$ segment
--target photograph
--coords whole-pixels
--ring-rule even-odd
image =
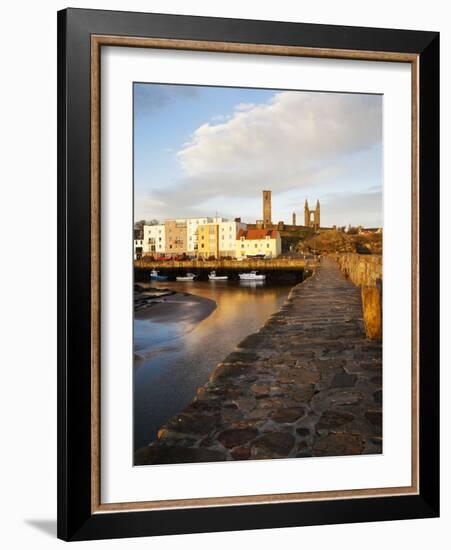
[[[383,454],[382,380],[383,252],[383,94],[172,84],[157,82],[133,82],[133,203],[133,225],[130,229],[130,267],[133,271],[133,406],[133,466],[253,460],[302,459]]]

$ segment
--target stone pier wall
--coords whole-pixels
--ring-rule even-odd
[[[382,279],[383,275],[382,264],[382,255],[364,255],[352,253],[346,254],[337,254],[336,259],[342,272],[348,278],[357,286],[361,287],[362,308],[365,330],[367,337],[373,340],[382,340]]]
[[[342,272],[356,285],[361,287],[365,286],[372,287],[379,286],[382,282],[382,255],[365,255],[353,253],[346,253],[344,254],[337,254],[336,259]]]
[[[213,371],[208,382],[198,390],[195,398],[183,411],[168,420],[158,433],[158,440],[135,453],[135,465],[258,459],[377,454],[382,452],[382,344],[367,339],[363,330],[360,290],[340,272],[336,262],[329,258],[323,258],[315,273],[304,282],[295,286],[281,309],[272,315],[259,331],[246,337]]]

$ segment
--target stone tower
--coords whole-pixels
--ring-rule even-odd
[[[292,215],[292,225],[295,226],[296,226],[296,212],[293,212]]]
[[[310,227],[317,231],[320,227],[320,203],[317,199],[315,210],[310,210],[307,199],[306,198],[304,208],[304,224],[306,227]],[[313,214],[313,220],[311,219]]]
[[[263,190],[263,222],[264,226],[271,225],[272,225],[271,216],[271,191],[269,190]]]
[[[318,230],[320,227],[320,203],[318,199],[317,200],[316,205],[314,213],[314,226],[315,230]]]

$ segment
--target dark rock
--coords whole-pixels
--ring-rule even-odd
[[[252,410],[256,407],[257,403],[254,397],[241,397],[234,402],[237,406],[239,410],[248,412]]]
[[[360,363],[360,367],[365,370],[371,371],[382,370],[382,365],[381,363],[377,361],[378,362],[362,362]]]
[[[271,417],[274,422],[281,423],[289,423],[294,422],[300,418],[305,415],[305,409],[302,407],[285,407],[287,408],[282,408],[275,411],[271,413]]]
[[[261,348],[267,341],[263,335],[259,333],[255,333],[255,334],[250,335],[243,340],[239,345],[239,348],[243,349],[250,348]]]
[[[310,435],[311,432],[310,431],[308,428],[300,427],[296,429],[297,434],[302,437],[306,437]]]
[[[253,418],[255,419],[247,418],[242,418],[231,423],[231,427],[234,429],[252,428],[262,424],[262,420],[261,419]]]
[[[382,402],[382,391],[381,389],[376,391],[373,394],[373,398],[376,403],[381,404]]]
[[[271,455],[273,454],[286,456],[294,446],[295,439],[291,434],[284,432],[266,432],[252,443],[255,448]]]
[[[365,413],[365,417],[372,425],[377,426],[382,426],[382,411],[370,410]]]
[[[284,369],[278,377],[277,381],[282,384],[289,384],[293,383],[300,384],[314,384],[318,382],[320,378],[320,372],[313,370],[309,370],[301,368],[292,368],[290,369]]]
[[[252,392],[255,394],[257,398],[262,398],[260,397],[265,396],[269,395],[270,391],[270,387],[266,385],[253,384],[251,387]]]
[[[336,388],[347,387],[353,387],[358,377],[354,374],[336,374],[333,379],[331,383],[331,387]]]
[[[203,434],[208,433],[211,429],[217,425],[220,417],[198,414],[183,413],[170,419],[164,428],[185,433]],[[158,437],[160,437],[160,430]]]
[[[302,458],[311,457],[312,453],[311,449],[307,444],[307,443],[303,441],[304,442],[300,442],[297,448],[296,453],[296,458]]]
[[[331,433],[321,438],[314,443],[313,450],[313,456],[341,456],[361,454],[364,449],[364,444],[361,435],[357,434],[341,433]]]
[[[293,386],[291,393],[292,398],[298,403],[306,403],[310,401],[314,394],[315,390],[315,386],[311,385],[305,385],[299,386]]]
[[[219,410],[222,406],[222,401],[219,399],[203,399],[199,400],[194,400],[184,411],[215,411]]]
[[[214,383],[243,375],[255,374],[255,369],[253,366],[241,363],[224,363],[218,365],[214,370],[210,377],[210,382]]]
[[[226,454],[218,451],[202,448],[190,448],[182,447],[161,445],[157,447],[150,447],[149,456],[149,464],[165,464],[188,463],[211,462],[217,462],[227,460]]]
[[[250,458],[251,454],[251,450],[247,447],[235,447],[231,452],[231,454],[234,460],[246,460]]]
[[[342,411],[326,410],[321,416],[316,426],[316,430],[327,430],[336,428],[348,423],[352,421],[355,417],[354,415],[348,412]]]
[[[254,428],[243,428],[241,429],[228,429],[224,431],[219,434],[218,439],[225,447],[230,448],[242,445],[255,438],[258,434],[258,430]]]
[[[134,454],[134,465],[136,466],[149,464],[149,461],[151,456],[150,449],[148,446],[144,446],[137,450]]]
[[[252,363],[258,360],[258,354],[253,352],[243,351],[236,351],[229,354],[224,362],[225,363]]]

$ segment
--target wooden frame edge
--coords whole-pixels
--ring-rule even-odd
[[[238,53],[302,57],[310,57],[340,59],[351,59],[400,62],[414,62],[419,55],[410,53],[363,50],[353,50],[322,48],[315,48],[299,46],[288,46],[246,43],[194,40],[136,37],[93,34],[90,39],[92,47],[109,46],[140,47],[162,49],[200,51],[224,53]]]
[[[91,117],[91,163],[90,167],[91,179],[91,512],[94,513],[100,506],[101,501],[100,492],[100,204],[100,191],[101,187],[100,170],[100,44],[91,40],[91,93],[90,97]]]
[[[325,501],[344,499],[377,498],[395,496],[419,495],[419,290],[418,286],[419,261],[419,54],[305,47],[155,38],[147,38],[92,34],[91,39],[91,218],[91,382],[91,514],[103,513],[211,507],[216,506],[266,504],[293,502]],[[410,486],[386,488],[257,495],[114,503],[101,504],[100,475],[100,52],[101,46],[143,47],[164,49],[304,57],[365,60],[410,63],[412,73],[411,95],[412,103],[411,113],[412,189],[412,313],[412,429],[412,482]]]

